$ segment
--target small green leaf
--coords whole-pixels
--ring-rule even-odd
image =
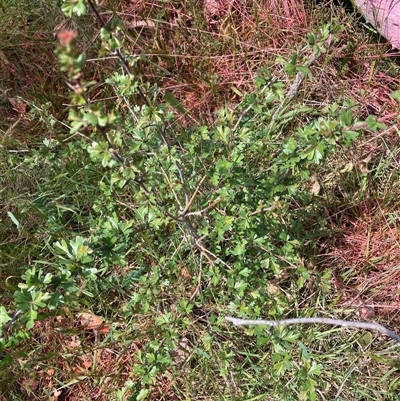
[[[291,63],[287,63],[284,67],[283,70],[289,74],[289,75],[293,75],[296,74],[297,70],[295,65]]]
[[[216,139],[221,141],[227,144],[229,141],[230,132],[230,128],[226,126],[217,126],[216,129]]]
[[[313,361],[308,373],[311,375],[315,375],[317,376],[321,375],[322,367],[322,365],[318,364],[317,363]]]
[[[273,369],[275,372],[277,376],[282,376],[285,372],[286,370],[284,361],[283,360],[273,365]]]
[[[69,250],[69,247],[65,240],[61,240],[61,241],[62,242],[58,241],[54,244],[55,251],[56,251],[59,253],[67,255],[68,257],[72,259],[73,258]]]
[[[77,57],[75,61],[75,65],[78,70],[78,71],[82,69],[86,62],[87,58],[86,53],[82,53]]]
[[[377,117],[372,115],[369,115],[365,120],[365,121],[368,125],[368,129],[369,129],[374,132],[375,132],[379,129],[385,129],[386,127],[384,124],[377,121]]]
[[[4,306],[0,306],[0,328],[9,321],[11,320],[11,317],[8,315],[6,310]]]
[[[17,229],[20,229],[21,228],[21,224],[20,223],[16,218],[12,212],[8,211],[7,213],[10,218],[15,225],[16,225]]]
[[[309,358],[310,360],[310,356],[304,344],[300,341],[298,341],[298,346],[299,344],[301,354],[303,358],[308,360]]]
[[[344,132],[344,136],[346,141],[346,144],[350,144],[349,145],[353,142],[358,138],[359,134],[357,131],[348,130]]]
[[[315,34],[311,33],[308,36],[307,40],[309,45],[311,45],[311,46],[315,44],[316,38]]]
[[[210,351],[211,349],[212,339],[213,339],[210,333],[205,333],[202,340],[204,347],[206,351]]]
[[[400,101],[400,90],[398,90],[394,91],[394,92],[390,94],[390,98],[391,97],[396,100],[399,101]]]
[[[298,66],[296,67],[297,71],[298,71],[306,75],[311,73],[310,69],[308,68],[310,67],[304,66]]]
[[[297,147],[297,143],[295,139],[294,138],[290,138],[284,145],[283,148],[283,152],[288,155],[293,154]]]
[[[37,311],[36,311],[32,308],[31,308],[27,315],[28,319],[28,321],[26,325],[27,328],[30,329],[34,327],[35,320],[37,319]]]
[[[78,0],[78,4],[75,6],[74,10],[78,16],[85,15],[86,13],[86,7],[83,1],[84,0]]]
[[[96,115],[93,113],[86,113],[84,116],[84,120],[88,122],[91,125],[95,127],[98,123],[98,119]]]
[[[340,116],[340,119],[342,123],[346,126],[351,126],[353,123],[353,118],[352,111],[350,110],[344,110]]]
[[[79,131],[79,130],[85,125],[83,121],[73,121],[71,124],[70,134],[72,135]]]
[[[230,170],[232,167],[232,162],[225,159],[221,159],[217,161],[216,165],[216,169],[218,173],[219,174],[224,175],[228,174]]]
[[[62,5],[61,9],[64,14],[69,17],[72,17],[73,13],[75,13],[79,16],[87,14],[86,13],[86,7],[84,3],[84,0],[63,0],[64,4]]]
[[[240,275],[245,277],[249,277],[250,273],[251,275],[251,270],[249,268],[246,268],[242,269],[239,273]]]
[[[164,94],[164,98],[167,103],[178,111],[183,114],[187,114],[187,112],[186,110],[179,101],[173,94],[173,93],[168,90],[165,90]]]

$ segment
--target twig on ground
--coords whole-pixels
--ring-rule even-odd
[[[357,328],[371,330],[376,330],[400,343],[400,336],[394,332],[375,322],[366,322],[350,321],[327,318],[297,318],[277,320],[249,320],[230,317],[226,317],[226,320],[232,322],[235,326],[254,325],[281,326],[301,324],[324,324],[341,326],[351,328]]]

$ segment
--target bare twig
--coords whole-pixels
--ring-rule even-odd
[[[22,311],[21,310],[17,310],[12,317],[7,323],[3,325],[1,335],[5,335],[9,330],[14,323],[15,323],[22,313]]]
[[[299,71],[296,76],[291,86],[290,85],[289,91],[285,99],[281,104],[276,110],[273,115],[271,119],[271,124],[270,129],[272,124],[276,118],[283,109],[286,106],[290,103],[297,94],[304,79],[306,75]],[[314,65],[318,58],[314,52],[310,56],[308,60],[307,67],[309,68]],[[328,49],[330,46],[332,41],[333,35],[329,35],[328,39],[325,41],[325,45]]]
[[[197,284],[195,289],[190,298],[190,301],[194,301],[193,300],[200,292],[202,285],[202,280],[201,282],[202,276],[202,269],[203,255],[206,256],[202,253],[200,253],[200,265],[197,280]]]
[[[204,175],[201,180],[200,182],[195,189],[195,190],[190,199],[187,203],[184,209],[180,212],[179,217],[184,216],[185,216],[193,202],[200,188],[200,187],[206,178],[206,175]]]
[[[257,210],[251,213],[250,212],[250,216],[254,216],[262,213],[267,213],[273,211],[275,208],[276,210],[276,205],[271,205],[273,206],[262,208],[261,210]]]
[[[223,198],[216,198],[218,199],[207,206],[207,207],[201,210],[196,211],[192,212],[186,213],[186,217],[189,216],[200,216],[210,209],[212,209],[222,201],[225,199]]]
[[[106,24],[96,7],[92,0],[88,0],[88,5],[101,27],[104,28]],[[127,62],[125,58],[122,54],[118,48],[115,52],[115,53],[119,59],[123,67],[129,75],[133,76],[131,69],[128,62]],[[150,106],[150,104],[144,92],[138,84],[137,89],[139,95],[143,102],[146,106]]]
[[[324,324],[333,325],[351,328],[357,328],[371,330],[376,330],[400,343],[400,336],[394,332],[377,323],[373,322],[372,323],[366,322],[350,321],[335,319],[314,317],[316,318],[297,318],[278,320],[249,320],[230,317],[226,317],[226,320],[232,322],[235,326],[254,325],[281,326],[301,324]]]

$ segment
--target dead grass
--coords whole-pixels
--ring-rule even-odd
[[[7,391],[7,385],[2,383],[4,395],[19,394],[26,400],[39,400],[44,399],[73,401],[78,400],[109,400],[117,388],[122,388],[127,380],[135,379],[132,373],[132,368],[137,361],[134,354],[143,347],[141,341],[132,341],[127,348],[123,343],[117,341],[110,343],[104,341],[110,329],[105,330],[103,326],[95,328],[83,327],[82,321],[77,317],[56,316],[36,323],[32,333],[32,338],[25,346],[23,350],[18,350],[14,356],[18,359],[19,367],[14,373],[17,380]]]
[[[343,99],[353,99],[379,115],[384,115],[395,103],[387,96],[398,84],[398,79],[377,68],[376,60],[381,60],[384,55],[383,45],[369,45],[360,25],[356,28],[354,20],[345,15],[342,9],[333,6],[331,1],[321,5],[307,6],[303,0],[283,0],[265,1],[254,0],[221,2],[216,0],[180,4],[148,1],[122,3],[116,10],[127,28],[131,53],[144,55],[147,60],[139,63],[138,74],[172,92],[180,101],[193,119],[214,122],[216,110],[226,104],[233,106],[239,102],[242,94],[253,90],[253,81],[258,69],[267,65],[271,73],[290,84],[291,80],[282,73],[282,66],[274,62],[277,56],[288,58],[294,49],[301,50],[308,33],[330,20],[345,28],[335,36],[335,41],[328,53],[312,70],[313,79],[298,95],[314,105],[325,105]],[[354,36],[354,30],[360,33],[357,45],[349,45],[349,35]]]
[[[324,265],[333,269],[334,274],[333,285],[335,290],[331,297],[341,300],[337,304],[344,308],[361,308],[366,307],[370,309],[367,318],[380,321],[384,320],[390,327],[397,327],[400,321],[400,239],[398,207],[399,191],[400,189],[398,171],[400,156],[398,149],[398,138],[394,130],[388,129],[384,138],[372,134],[368,141],[353,152],[350,158],[359,178],[357,183],[348,183],[335,190],[340,192],[337,212],[330,217],[331,230],[338,232],[321,247],[329,251],[322,256]],[[336,209],[331,204],[331,213]]]
[[[347,286],[350,291],[354,290],[357,294],[357,298],[362,298],[367,303],[385,303],[389,300],[389,305],[395,302],[400,308],[399,299],[399,289],[398,285],[400,276],[399,266],[400,262],[399,231],[394,227],[381,227],[382,221],[375,222],[357,220],[347,227],[345,233],[336,240],[333,256],[335,260],[335,264],[341,266],[338,271],[343,278],[343,285]],[[350,270],[352,272],[350,276],[346,277]],[[375,298],[379,298],[379,302]]]
[[[240,101],[240,94],[253,90],[253,80],[259,68],[266,65],[271,66],[271,61],[279,55],[288,56],[291,50],[308,31],[311,24],[312,13],[308,13],[302,0],[264,2],[255,0],[222,2],[216,1],[188,2],[183,4],[163,3],[156,1],[132,2],[121,6],[119,13],[129,33],[131,50],[135,53],[145,53],[149,61],[142,74],[152,81],[157,80],[162,88],[172,91],[194,118],[212,118],[216,110],[224,104],[235,104]]]

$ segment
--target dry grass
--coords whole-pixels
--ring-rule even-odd
[[[397,327],[400,321],[400,234],[398,229],[399,219],[399,198],[400,190],[398,170],[400,166],[400,157],[398,135],[399,122],[393,122],[379,135],[371,133],[349,154],[346,161],[352,172],[341,171],[337,173],[341,178],[336,181],[336,185],[333,189],[337,205],[330,204],[330,214],[331,230],[338,232],[323,245],[322,264],[333,269],[334,275],[333,283],[335,291],[332,297],[340,300],[337,304],[344,308],[359,308],[366,306],[372,311],[368,318],[386,322],[390,327]],[[389,101],[385,106],[390,107]]]
[[[149,63],[143,71],[144,76],[152,81],[157,80],[162,88],[172,91],[194,118],[209,118],[213,116],[216,109],[225,103],[234,104],[240,101],[240,94],[252,90],[254,78],[258,69],[266,64],[270,66],[277,55],[288,56],[291,50],[308,31],[311,24],[312,13],[307,13],[304,2],[299,0],[284,2],[284,13],[281,12],[282,2],[275,1],[271,2],[248,0],[244,1],[230,1],[228,6],[220,1],[206,2],[188,2],[178,5],[174,3],[162,3],[158,1],[132,2],[122,6],[119,13],[129,33],[131,51],[138,54],[142,52],[148,57]]]
[[[139,64],[139,74],[173,92],[194,119],[214,121],[216,110],[225,104],[233,106],[239,102],[242,94],[251,91],[258,69],[267,65],[272,74],[288,82],[289,78],[282,74],[282,65],[274,63],[277,56],[288,58],[294,49],[300,50],[308,33],[330,20],[342,25],[344,29],[336,35],[328,56],[322,59],[312,70],[314,79],[301,94],[306,102],[316,105],[330,104],[340,99],[351,98],[379,112],[385,112],[379,103],[389,110],[388,103],[395,104],[387,95],[400,84],[397,79],[378,68],[376,61],[385,56],[382,46],[369,45],[361,27],[354,27],[354,21],[344,14],[342,9],[333,6],[331,1],[319,6],[306,5],[303,0],[271,1],[248,0],[244,2],[231,0],[228,5],[219,1],[189,2],[180,5],[155,1],[130,2],[119,7],[117,11],[128,30],[131,53],[144,54],[147,60]],[[353,35],[356,29],[360,34],[359,43],[353,46],[349,45],[349,35]]]
[[[70,318],[59,316],[54,318],[48,318],[41,322],[36,323],[30,343],[26,345],[24,350],[17,351],[16,356],[20,366],[14,373],[17,380],[12,386],[23,395],[25,400],[49,399],[54,400],[96,400],[107,401],[117,388],[121,388],[128,379],[132,378],[132,366],[136,363],[135,352],[142,347],[139,341],[133,341],[127,349],[122,342],[107,343],[103,341],[110,330],[94,329],[84,329],[79,318]],[[3,392],[7,394],[7,385],[2,383]],[[18,357],[22,352],[26,357]],[[46,393],[50,398],[44,398]],[[64,382],[64,386],[59,385]]]

